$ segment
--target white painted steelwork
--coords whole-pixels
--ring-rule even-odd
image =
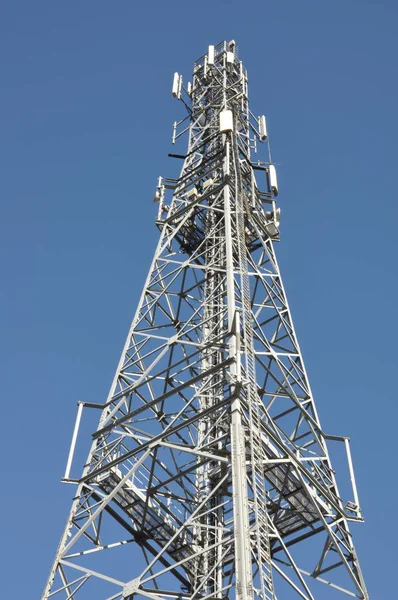
[[[332,599],[336,594],[369,599],[347,523],[362,520],[348,439],[325,434],[321,427],[294,328],[272,242],[279,240],[280,211],[275,200],[278,190],[274,166],[267,161],[250,162],[256,139],[264,138],[264,125],[249,112],[247,74],[236,53],[236,42],[222,42],[195,63],[192,84],[185,98],[181,75],[174,76],[173,94],[184,102],[188,115],[174,124],[173,142],[188,133],[188,152],[171,156],[184,160],[178,179],[159,178],[156,193],[160,238],[114,379],[77,486],[75,498],[42,599],[69,600],[117,600],[142,597],[157,600],[247,600]],[[328,453],[328,441],[344,442],[353,500],[341,498]],[[81,411],[80,406],[66,471],[69,478]],[[268,189],[261,192],[254,173],[270,178]],[[127,278],[122,293],[132,288]]]

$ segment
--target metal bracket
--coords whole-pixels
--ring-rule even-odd
[[[344,442],[347,460],[351,483],[353,494],[353,502],[349,502],[345,505],[345,509],[346,509],[357,514],[355,521],[357,519],[363,520],[360,508],[359,499],[356,483],[355,477],[350,446],[350,438],[341,436],[331,435],[324,434],[325,439],[333,441],[337,441]]]

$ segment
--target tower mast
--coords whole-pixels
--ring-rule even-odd
[[[193,80],[184,88],[181,75],[174,74],[172,93],[186,106],[187,116],[174,124],[173,142],[188,133],[188,149],[185,155],[171,154],[184,162],[178,179],[159,179],[157,189],[159,241],[106,403],[80,403],[64,480],[78,484],[75,499],[42,597],[66,600],[118,600],[142,597],[154,600],[207,600],[211,598],[247,600],[331,599],[339,595],[369,599],[347,522],[362,520],[356,488],[348,438],[326,435],[321,427],[294,328],[274,249],[274,242],[279,240],[278,186],[275,167],[269,160],[252,162],[251,151],[267,139],[265,117],[255,117],[249,108],[247,74],[233,41],[209,47],[207,54],[194,63]],[[83,407],[102,411],[80,479],[71,480],[70,471]],[[328,443],[342,443],[347,455],[353,500],[345,502],[340,495],[329,457]]]

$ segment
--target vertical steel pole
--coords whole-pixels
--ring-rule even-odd
[[[78,408],[77,415],[74,428],[70,449],[67,462],[64,478],[64,480],[68,480],[69,478],[72,462],[78,434],[81,418],[83,408],[84,404],[82,402],[78,402]]]
[[[241,401],[238,395],[233,401],[231,409],[231,453],[233,492],[234,527],[235,537],[236,591],[237,600],[251,600],[253,592],[250,542],[249,533],[248,500],[246,473],[246,465],[244,435],[241,414]],[[223,170],[224,180],[225,241],[226,247],[226,270],[228,314],[228,324],[230,333],[229,353],[234,359],[231,368],[231,377],[238,385],[237,374],[240,370],[237,363],[240,359],[236,341],[236,331],[233,332],[236,312],[235,301],[232,242],[231,210],[229,180],[229,164],[230,144],[228,139],[225,144],[225,153]]]

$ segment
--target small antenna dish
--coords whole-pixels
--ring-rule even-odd
[[[265,227],[265,229],[270,237],[273,238],[275,238],[278,234],[278,230],[274,223],[272,221],[268,223],[267,223]]]

